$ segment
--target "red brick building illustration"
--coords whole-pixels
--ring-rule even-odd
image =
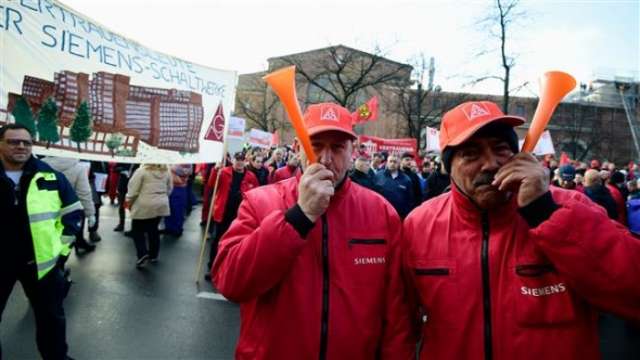
[[[48,97],[53,96],[59,108],[59,119],[62,129],[71,125],[77,108],[82,100],[87,100],[93,118],[94,130],[106,132],[133,135],[150,145],[163,149],[194,153],[199,151],[198,139],[203,118],[202,96],[198,93],[187,91],[130,85],[130,77],[123,75],[104,72],[93,73],[90,79],[88,74],[63,71],[54,74],[53,82],[25,75],[23,82],[22,93],[36,114]],[[7,110],[11,112],[19,95],[10,93]]]

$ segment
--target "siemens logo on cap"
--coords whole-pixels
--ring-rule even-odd
[[[354,258],[354,264],[357,265],[368,265],[385,264],[386,260],[385,261],[385,257],[362,257],[358,258]]]
[[[566,287],[564,283],[558,283],[558,284],[537,288],[531,288],[524,286],[521,287],[521,291],[522,295],[533,296],[537,297],[542,296],[546,296],[554,294],[566,292]]]

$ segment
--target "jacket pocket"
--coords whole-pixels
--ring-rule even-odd
[[[572,295],[565,280],[558,274],[554,266],[548,263],[524,263],[515,265],[513,270],[515,274],[516,293],[515,309],[517,324],[526,327],[570,323],[576,319],[576,311]]]
[[[43,179],[45,178],[39,178],[35,181],[39,191],[40,190],[57,191],[58,189],[58,184],[57,180],[52,180],[54,181]]]
[[[417,260],[410,263],[412,275],[421,306],[426,314],[426,325],[436,327],[444,327],[448,328],[461,326],[460,317],[460,293],[456,263],[455,259],[434,259],[432,260]]]

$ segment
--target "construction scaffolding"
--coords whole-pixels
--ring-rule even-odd
[[[570,101],[581,104],[623,109],[626,117],[627,122],[633,141],[635,149],[635,160],[640,162],[640,120],[638,116],[640,112],[640,81],[638,76],[614,76],[602,74],[588,84],[581,84],[579,93],[575,94]]]

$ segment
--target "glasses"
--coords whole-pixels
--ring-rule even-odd
[[[30,147],[34,144],[33,143],[31,140],[15,139],[4,139],[6,140],[2,140],[10,146],[15,147],[16,147],[22,144],[25,147]]]

